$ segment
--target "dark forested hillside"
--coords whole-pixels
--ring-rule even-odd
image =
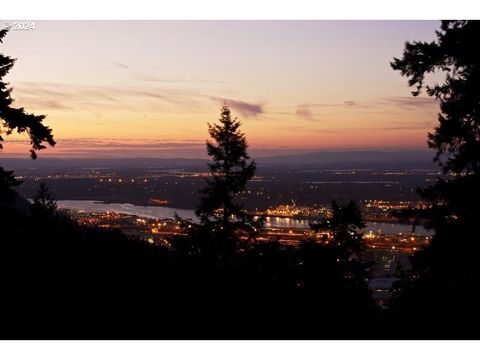
[[[234,339],[277,338],[354,338],[371,336],[366,328],[375,308],[364,284],[345,278],[345,266],[337,261],[339,254],[334,248],[327,248],[308,243],[297,249],[283,247],[276,243],[252,245],[229,257],[219,257],[209,252],[192,253],[184,241],[170,249],[151,245],[115,232],[78,226],[63,215],[57,215],[51,218],[38,218],[10,210],[2,213],[2,225],[0,229],[0,267],[3,294],[0,300],[1,338],[63,339],[156,338],[230,338]]]

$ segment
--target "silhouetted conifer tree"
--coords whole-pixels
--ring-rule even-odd
[[[47,185],[42,182],[39,187],[39,189],[36,195],[33,200],[32,209],[32,214],[42,217],[52,217],[56,213],[57,209],[57,204],[54,198]]]
[[[445,73],[445,82],[425,86],[427,94],[439,100],[441,111],[438,115],[439,123],[434,132],[429,134],[429,146],[437,150],[436,161],[443,165],[444,170],[459,173],[465,172],[479,174],[480,170],[480,104],[480,92],[478,88],[480,77],[480,51],[478,47],[478,40],[480,33],[480,21],[442,21],[441,30],[437,32],[437,41],[427,42],[407,42],[402,59],[394,58],[391,66],[409,79],[409,86],[416,86],[416,90],[411,93],[417,97],[423,88],[426,74],[437,72]]]
[[[36,151],[46,148],[44,141],[53,147],[55,144],[51,129],[42,123],[45,118],[45,115],[35,115],[27,112],[22,108],[16,108],[12,106],[14,100],[11,96],[12,88],[2,79],[7,75],[14,65],[15,59],[0,53],[0,149],[2,149],[4,140],[3,134],[10,135],[15,131],[18,133],[25,133],[29,136],[31,145],[30,154],[33,159],[37,158]],[[4,203],[11,200],[15,193],[12,188],[21,184],[16,180],[14,180],[13,173],[6,171],[1,167],[0,168],[0,203]],[[3,43],[3,39],[9,30],[3,28],[0,32],[0,43]]]
[[[222,107],[220,119],[218,124],[209,124],[209,133],[214,142],[207,141],[207,151],[213,161],[209,166],[212,178],[207,181],[207,186],[202,192],[201,202],[197,209],[197,213],[203,225],[207,225],[220,234],[227,246],[233,247],[236,240],[235,231],[239,229],[249,230],[255,232],[258,225],[254,220],[253,216],[245,210],[242,203],[238,201],[238,195],[246,189],[247,183],[254,175],[256,167],[255,162],[250,160],[247,150],[248,146],[245,136],[240,130],[241,122],[231,117],[230,109],[226,105]]]
[[[415,256],[419,279],[393,303],[392,308],[402,332],[412,331],[412,336],[424,336],[440,338],[454,338],[468,333],[470,337],[478,337],[478,333],[465,330],[474,328],[480,319],[480,311],[477,304],[480,299],[480,288],[476,281],[480,275],[478,256],[480,249],[480,228],[478,224],[478,209],[480,201],[480,53],[478,42],[480,35],[480,21],[442,21],[440,30],[436,32],[437,40],[429,42],[407,42],[402,58],[395,58],[390,65],[408,79],[409,85],[417,88],[411,93],[417,97],[424,87],[428,95],[438,100],[440,105],[438,124],[434,132],[428,134],[428,145],[437,151],[434,160],[443,168],[444,176],[438,178],[435,185],[418,191],[431,205],[427,210],[418,212],[418,216],[407,215],[411,218],[421,218],[436,230],[430,246]],[[427,74],[436,72],[445,80],[428,85],[424,85]]]
[[[455,226],[462,232],[479,235],[477,210],[480,202],[480,123],[480,52],[478,48],[478,39],[480,35],[480,21],[443,21],[436,41],[406,43],[402,59],[395,58],[391,65],[403,75],[409,78],[409,86],[417,86],[412,95],[417,96],[425,86],[428,95],[440,101],[439,123],[434,132],[428,134],[428,145],[437,151],[435,161],[441,165],[446,176],[438,179],[434,186],[419,191],[422,197],[431,202],[432,206],[424,215],[435,229]],[[424,86],[425,76],[436,71],[445,74],[445,81]],[[480,247],[478,241],[469,241],[471,246]],[[465,243],[470,235],[464,238]]]
[[[311,223],[310,225],[311,229],[317,232],[323,230],[331,233],[333,240],[331,244],[339,248],[345,260],[347,260],[353,255],[359,256],[365,250],[365,246],[361,232],[365,225],[361,211],[356,202],[352,201],[345,205],[339,205],[336,201],[332,201],[331,208],[331,216],[328,217],[317,223]]]
[[[20,185],[21,181],[17,180],[13,174],[13,171],[6,171],[0,166],[0,208],[9,204],[13,201],[16,194],[13,188]]]

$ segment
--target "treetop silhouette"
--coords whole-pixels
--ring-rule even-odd
[[[4,206],[10,203],[14,200],[16,193],[13,188],[20,185],[21,181],[15,178],[13,171],[6,171],[0,166],[0,207]]]
[[[333,245],[337,246],[341,251],[344,258],[347,259],[353,255],[359,256],[361,252],[365,250],[365,246],[361,232],[366,226],[360,209],[355,201],[352,200],[345,205],[339,204],[335,201],[332,201],[331,208],[331,215],[323,219],[319,222],[310,224],[311,229],[316,232],[323,230],[330,232],[333,237]]]
[[[480,87],[480,51],[478,47],[478,39],[480,35],[480,21],[457,21],[442,21],[441,28],[437,33],[437,40],[430,42],[418,42],[406,43],[402,59],[394,58],[391,66],[409,79],[409,86],[417,86],[412,95],[417,96],[425,86],[428,95],[434,97],[440,101],[439,123],[434,132],[429,134],[429,146],[437,150],[435,160],[442,165],[444,172],[452,176],[438,179],[435,185],[419,191],[421,196],[432,203],[432,207],[423,212],[432,227],[437,228],[454,225],[457,231],[465,232],[464,238],[470,238],[478,229],[475,212],[480,201],[480,194],[478,183],[480,176]],[[439,72],[445,75],[443,83],[424,86],[425,76],[434,72]]]
[[[428,145],[438,151],[435,160],[443,166],[444,171],[457,173],[468,172],[480,173],[480,89],[478,85],[480,81],[480,49],[477,42],[480,37],[480,23],[476,21],[459,21],[442,21],[441,29],[436,32],[437,40],[430,42],[407,42],[404,51],[402,58],[395,58],[391,63],[392,68],[408,78],[408,84],[417,88],[411,93],[417,97],[424,87],[429,96],[434,97],[440,101],[440,112],[438,116],[439,123],[434,132],[428,134]],[[438,72],[445,74],[445,80],[441,83],[424,86],[426,74]],[[445,160],[441,155],[447,156]]]
[[[414,260],[417,278],[405,287],[392,304],[393,324],[399,325],[403,332],[421,336],[426,333],[439,338],[445,337],[445,329],[455,329],[455,337],[476,325],[480,318],[478,303],[480,295],[476,280],[480,274],[478,263],[480,228],[478,224],[478,207],[480,202],[480,51],[478,44],[480,33],[480,21],[442,21],[436,41],[406,43],[402,59],[395,58],[391,66],[409,79],[408,84],[417,88],[412,95],[417,96],[424,87],[428,95],[439,100],[440,105],[439,122],[434,132],[428,135],[428,145],[437,151],[434,160],[441,165],[446,176],[439,177],[434,185],[419,191],[420,195],[431,203],[428,209],[403,212],[404,216],[416,222],[420,219],[426,221],[426,225],[436,230],[429,245],[415,255]],[[426,74],[439,73],[445,80],[425,87]]]
[[[40,183],[39,189],[33,200],[32,208],[32,212],[37,216],[42,217],[51,217],[56,214],[57,208],[57,204],[55,199],[48,186],[44,182]]]
[[[15,63],[15,59],[0,53],[0,149],[3,149],[3,144],[4,139],[3,134],[10,135],[15,131],[20,134],[27,133],[31,145],[30,154],[33,160],[37,158],[37,151],[47,148],[44,142],[51,146],[55,145],[51,129],[43,124],[46,115],[35,115],[27,112],[22,108],[16,108],[12,106],[14,101],[11,95],[12,89],[3,79],[9,72]],[[21,182],[15,179],[12,171],[6,171],[0,166],[0,205],[4,205],[12,201],[16,193],[13,188],[21,184]],[[3,39],[9,31],[3,28],[0,32],[0,43],[3,43]]]
[[[259,224],[255,222],[253,216],[245,210],[242,203],[238,201],[238,195],[246,189],[247,183],[254,175],[256,168],[255,160],[251,160],[247,152],[248,146],[245,135],[240,130],[241,122],[236,119],[232,119],[230,109],[225,104],[221,110],[221,115],[217,124],[209,124],[209,133],[213,140],[206,143],[208,155],[212,157],[213,162],[208,164],[212,178],[207,180],[207,185],[202,192],[201,201],[196,212],[203,225],[216,225],[225,237],[232,237],[235,230],[241,228],[255,230]]]
[[[0,134],[0,149],[4,148],[2,142],[6,139],[2,138],[3,128],[6,129],[5,134],[10,135],[15,131],[18,133],[27,133],[30,139],[31,146],[30,153],[34,160],[37,156],[36,151],[46,149],[45,142],[51,146],[55,145],[51,129],[43,124],[43,120],[45,119],[45,115],[36,115],[25,112],[24,108],[18,108],[12,107],[13,99],[11,95],[12,89],[2,78],[7,75],[14,65],[15,59],[0,53],[0,117],[1,121]],[[6,35],[9,29],[0,30],[0,43],[3,43],[3,39]]]

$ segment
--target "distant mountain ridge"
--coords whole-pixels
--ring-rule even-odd
[[[396,167],[415,166],[431,168],[437,167],[433,162],[434,152],[427,150],[383,151],[368,151],[319,151],[300,154],[253,157],[259,166],[271,166],[284,165],[295,166],[308,165],[329,167],[334,165],[368,167],[383,166]],[[210,159],[169,158],[171,159],[154,158],[65,158],[41,157],[34,161],[28,158],[8,158],[0,159],[0,164],[9,169],[44,169],[51,168],[55,169],[108,167],[109,168],[176,168],[180,167],[195,168],[205,168]]]
[[[282,163],[297,164],[325,164],[342,163],[346,162],[350,163],[357,162],[369,163],[376,162],[387,162],[432,163],[434,154],[432,151],[424,150],[409,150],[407,151],[319,151],[302,154],[277,156],[259,158],[258,160],[270,164]]]

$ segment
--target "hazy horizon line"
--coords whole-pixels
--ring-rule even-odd
[[[332,154],[347,153],[383,153],[387,154],[398,153],[433,153],[434,150],[427,148],[359,148],[348,149],[255,149],[249,153],[251,158],[262,158],[281,157],[310,155],[318,153]],[[189,160],[204,160],[209,159],[208,154],[195,156],[178,154],[173,154],[166,156],[161,154],[155,155],[146,154],[130,155],[123,153],[118,155],[109,153],[101,154],[101,152],[85,152],[83,153],[75,153],[78,155],[72,155],[72,153],[39,154],[37,161],[42,159],[59,160],[66,160],[99,159],[106,160],[110,159],[114,160],[125,159],[141,159],[164,160],[180,159]],[[31,160],[26,153],[12,153],[4,156],[0,156],[0,166],[2,160]]]

